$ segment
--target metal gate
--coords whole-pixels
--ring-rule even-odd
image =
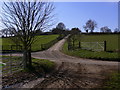
[[[22,56],[23,58],[22,50],[22,46],[20,45],[12,45],[10,46],[11,48],[11,52],[8,54],[3,54],[2,59],[2,63],[4,63],[3,67],[2,68],[2,72],[3,76],[5,74],[13,73],[23,69],[23,64],[22,63],[23,61]]]
[[[95,51],[105,51],[105,42],[81,42],[81,48],[84,49]]]

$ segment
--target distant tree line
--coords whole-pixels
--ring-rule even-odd
[[[77,32],[78,31],[82,33],[81,29],[80,31],[79,28],[75,27],[70,30],[68,28],[67,30],[65,24],[62,22],[61,22],[57,24],[57,26],[48,32],[44,32],[40,29],[33,31],[31,32],[34,33],[36,34],[34,35],[45,35],[58,34],[63,35],[61,34],[66,35],[71,34]],[[97,24],[96,21],[89,19],[85,24],[83,27],[86,33],[120,33],[120,29],[116,28],[115,28],[113,32],[112,31],[108,26],[104,26],[100,28],[100,32],[94,32],[94,29],[97,28]],[[13,29],[15,28],[6,28],[1,30],[0,31],[0,35],[4,37],[15,36],[14,31]],[[19,29],[19,33],[22,33],[22,29],[21,32]]]
[[[94,29],[97,28],[97,24],[96,21],[89,19],[85,24],[83,27],[87,34],[88,33],[93,33]],[[116,33],[120,33],[120,29],[116,28],[115,29],[113,32],[112,31],[109,27],[108,29],[108,26],[105,26],[100,28],[100,33]]]

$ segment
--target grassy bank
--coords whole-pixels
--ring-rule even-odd
[[[34,58],[32,59],[33,63],[32,64],[35,69],[37,70],[41,69],[46,73],[48,73],[54,70],[55,68],[55,63],[49,60],[43,59],[36,59]]]

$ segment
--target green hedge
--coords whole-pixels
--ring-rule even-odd
[[[60,40],[64,38],[66,36],[62,35],[62,37],[60,34],[60,36],[53,40],[45,44],[41,44],[42,51],[43,50],[45,50],[49,48],[59,41]]]

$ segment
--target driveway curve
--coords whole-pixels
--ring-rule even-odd
[[[59,67],[58,68],[58,72],[45,79],[44,81],[36,85],[35,88],[59,88],[69,88],[67,87],[71,88],[75,87],[84,88],[99,88],[104,85],[106,78],[108,78],[109,74],[118,71],[118,62],[110,61],[103,61],[91,59],[87,59],[79,58],[71,56],[66,55],[61,52],[62,47],[67,38],[66,36],[65,38],[61,40],[53,46],[47,50],[40,52],[36,52],[32,53],[32,57],[40,59],[48,59],[57,63]],[[62,74],[60,73],[61,71],[62,73]],[[60,77],[61,75],[62,77],[62,78]]]
[[[61,40],[50,48],[48,50],[37,52],[32,53],[32,57],[40,59],[47,59],[58,62],[71,62],[75,63],[88,64],[104,65],[116,66],[118,66],[118,62],[112,61],[104,61],[100,60],[88,59],[79,58],[71,56],[65,55],[65,54],[61,52],[62,47],[67,38],[66,36],[65,38]]]

